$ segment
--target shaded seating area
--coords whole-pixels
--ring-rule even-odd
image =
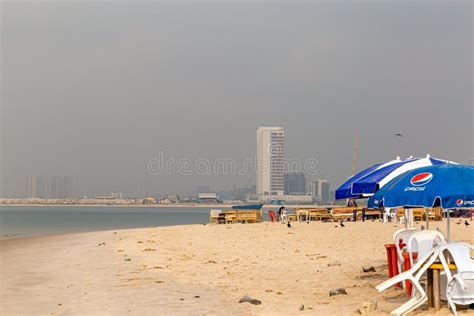
[[[293,212],[287,213],[287,217],[288,221],[292,222],[295,221],[314,221],[331,219],[332,217],[328,208],[317,208],[305,207],[307,208],[301,207],[303,208],[296,208]]]
[[[352,220],[357,218],[357,213],[363,209],[360,207],[339,207],[337,208],[333,208],[331,213],[334,220],[334,221],[347,220]]]
[[[427,221],[425,220],[434,221],[441,221],[443,217],[443,213],[442,208],[438,207],[432,208],[410,208],[412,209],[397,208],[397,218],[400,222],[404,222],[406,220],[405,217],[406,216],[405,212],[408,212],[407,216],[412,217],[414,221]]]
[[[257,223],[263,221],[263,216],[262,205],[244,205],[242,206],[235,206],[231,209],[225,210],[224,211],[218,210],[211,210],[209,224],[223,224],[246,223]]]

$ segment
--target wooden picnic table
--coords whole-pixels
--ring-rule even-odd
[[[304,218],[306,220],[310,219],[309,218],[310,212],[309,210],[299,209],[294,213],[296,213],[296,217],[298,221],[300,221]]]
[[[332,217],[329,213],[327,208],[304,208],[300,209],[296,209],[295,214],[298,221],[304,220],[309,221],[307,220],[318,219],[322,219]]]
[[[428,306],[433,307],[437,310],[441,310],[441,300],[440,277],[440,271],[444,269],[443,264],[434,262],[429,268],[427,272],[427,284]],[[452,263],[448,264],[450,270],[457,270],[456,265]]]

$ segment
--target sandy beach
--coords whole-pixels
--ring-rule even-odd
[[[332,223],[293,223],[292,229],[280,224],[195,225],[123,230],[14,239],[0,241],[0,315],[253,315],[352,315],[366,300],[374,300],[378,303],[375,314],[386,315],[405,300],[404,292],[393,288],[380,294],[373,287],[388,277],[384,244],[389,243],[393,232],[403,225],[370,222],[348,222],[344,228]],[[452,239],[474,243],[473,225],[466,227],[452,222]],[[245,294],[262,301],[261,306],[237,302]],[[337,288],[345,288],[348,294],[329,297],[329,291]],[[423,314],[448,314],[447,307],[439,311],[425,309],[417,312]],[[361,266],[374,266],[376,272],[362,273]],[[446,222],[430,223],[432,229],[438,225],[444,233]]]

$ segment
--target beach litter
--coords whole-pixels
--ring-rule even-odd
[[[377,308],[377,302],[373,300],[368,300],[370,301],[365,301],[362,305],[362,307],[356,310],[353,315],[368,315],[375,311]]]
[[[131,258],[125,258],[124,261],[131,261]]]
[[[299,308],[300,311],[303,311],[305,308],[304,304],[301,304]]]
[[[338,288],[333,290],[332,289],[329,293],[329,296],[333,296],[342,294],[346,295],[348,294],[344,288]]]
[[[259,300],[251,298],[249,295],[244,295],[239,301],[239,303],[243,303],[247,302],[254,305],[260,305],[262,302]]]
[[[376,269],[372,266],[370,267],[362,267],[362,271],[366,273],[369,272],[376,272]]]

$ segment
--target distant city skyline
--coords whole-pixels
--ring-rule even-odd
[[[256,184],[255,165],[256,148],[255,129],[259,126],[282,126],[285,131],[285,158],[303,162],[311,160],[317,171],[307,179],[327,179],[334,189],[351,175],[355,133],[360,133],[360,144],[356,170],[400,156],[435,157],[468,164],[474,158],[473,99],[472,1],[400,1],[395,7],[392,1],[239,2],[221,3],[198,0],[193,2],[158,2],[4,1],[1,5],[2,27],[0,157],[0,197],[24,197],[26,177],[34,175],[70,175],[74,180],[74,194],[81,197],[121,192],[128,197],[142,197],[147,193],[193,195],[198,185],[205,184],[218,191]],[[161,153],[169,161],[179,161],[183,164],[220,160],[221,166],[231,159],[239,168],[250,160],[252,164],[245,173],[179,173],[175,164],[170,173],[152,174],[146,164]]]
[[[62,199],[75,197],[73,190],[72,176],[45,176],[41,175],[39,176],[28,176],[26,183],[26,189],[23,197],[32,198],[39,198]]]

